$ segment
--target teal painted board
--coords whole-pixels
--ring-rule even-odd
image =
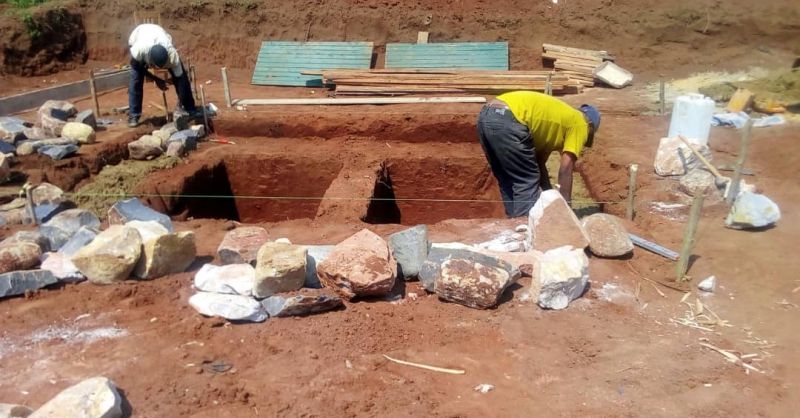
[[[508,42],[462,42],[460,43],[435,43],[421,44],[399,43],[386,44],[386,68],[438,68],[500,70],[508,70]]]
[[[303,75],[300,71],[311,71],[327,69],[369,69],[371,65],[373,46],[373,42],[303,42],[281,41],[267,41],[262,43],[250,84],[259,85],[299,86],[319,87],[323,85],[320,75]]]

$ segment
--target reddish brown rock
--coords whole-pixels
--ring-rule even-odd
[[[268,233],[264,228],[258,227],[240,227],[227,232],[217,251],[218,256],[222,264],[237,264],[246,263],[253,264],[256,260],[259,249],[268,241]]]
[[[17,242],[0,246],[0,273],[10,272],[20,270],[27,270],[35,267],[39,265],[39,259],[42,254],[42,249],[36,242]]]
[[[354,297],[375,296],[381,296],[390,293],[394,286],[397,274],[397,265],[389,249],[387,242],[369,230],[364,229],[336,246],[327,258],[317,265],[317,275],[324,286],[335,291],[345,298],[350,299]]]
[[[509,272],[501,268],[488,266],[474,261],[463,259],[449,259],[442,264],[441,272],[436,282],[435,291],[439,298],[473,308],[484,309],[495,307],[507,286],[513,282]]]
[[[618,218],[611,215],[599,213],[583,218],[582,223],[589,237],[589,247],[591,252],[600,257],[619,257],[627,254],[633,251],[633,245],[628,233]]]
[[[552,189],[543,192],[529,214],[529,229],[531,233],[531,248],[538,251],[544,252],[567,245],[577,248],[586,248],[589,244],[589,239],[581,224],[572,210],[557,190]]]

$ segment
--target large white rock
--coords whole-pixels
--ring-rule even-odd
[[[233,321],[262,322],[267,319],[268,315],[263,305],[251,297],[236,295],[202,292],[198,292],[189,299],[189,304],[201,314],[206,316],[215,317],[221,317]]]
[[[167,234],[170,232],[163,225],[156,221],[145,221],[135,220],[124,223],[125,226],[136,229],[139,233],[143,243],[145,243],[151,240]]]
[[[277,293],[294,291],[302,288],[305,281],[307,257],[307,249],[302,246],[276,242],[268,242],[261,247],[257,255],[257,259],[255,279],[253,290],[253,295],[258,298],[265,298]]]
[[[122,399],[113,382],[104,377],[95,377],[83,381],[64,390],[33,413],[29,418],[118,418],[122,416]]]
[[[542,255],[539,268],[535,272],[536,278],[541,288],[538,301],[540,307],[548,309],[565,309],[571,301],[581,296],[584,292],[588,284],[588,259],[583,250],[565,246],[547,252]]]
[[[110,284],[128,279],[142,252],[142,241],[139,232],[134,228],[118,225],[112,225],[106,230],[102,232],[90,243],[75,254],[72,258],[73,262],[88,280],[96,284]]]
[[[49,271],[61,282],[70,283],[86,280],[86,278],[74,264],[71,260],[69,256],[61,252],[51,252],[43,254],[42,258],[41,269]]]
[[[527,247],[542,252],[567,245],[577,248],[584,248],[589,245],[589,239],[581,224],[574,213],[558,190],[552,189],[542,192],[539,198],[529,213],[529,227],[530,235]]]
[[[194,287],[200,291],[227,294],[234,294],[246,296],[252,296],[255,278],[255,269],[251,264],[245,263],[240,264],[231,264],[220,266],[209,264],[204,264],[194,277]]]
[[[778,205],[764,195],[750,192],[743,192],[737,197],[725,221],[725,225],[730,228],[737,229],[744,229],[761,228],[769,226],[777,222],[781,217],[781,213]]]
[[[68,122],[63,127],[61,133],[61,137],[74,140],[81,144],[90,144],[95,142],[96,137],[94,129],[90,126],[86,124],[77,122]]]
[[[672,138],[661,138],[655,157],[654,166],[657,174],[663,176],[670,176],[683,175],[693,168],[703,167],[702,163],[678,137]],[[692,146],[696,150],[704,156],[710,162],[712,157],[708,146],[692,138],[686,139]]]

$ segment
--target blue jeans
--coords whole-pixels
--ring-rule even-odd
[[[132,59],[130,63],[131,69],[130,74],[131,74],[129,86],[129,116],[139,118],[142,112],[143,92],[143,86],[146,72],[148,68],[146,64]],[[196,107],[187,73],[184,67],[183,73],[180,77],[176,77],[170,69],[170,74],[174,84],[179,102],[182,108],[188,112],[192,112],[196,111]]]

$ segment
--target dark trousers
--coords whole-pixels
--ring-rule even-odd
[[[142,112],[143,92],[143,86],[146,72],[148,68],[146,64],[132,59],[130,63],[131,67],[131,74],[129,86],[129,116],[140,117]],[[179,102],[182,108],[188,112],[194,112],[196,108],[187,72],[184,67],[181,77],[175,77],[171,70],[169,71],[174,84]]]
[[[485,106],[480,113],[477,123],[479,138],[490,167],[499,184],[501,195],[504,202],[506,216],[511,217],[526,216],[540,195],[540,170],[536,160],[532,137],[528,127],[518,122],[509,109]]]

